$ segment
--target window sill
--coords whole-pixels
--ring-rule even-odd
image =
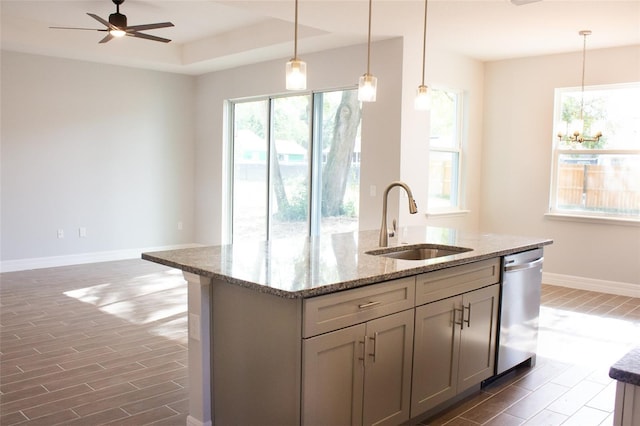
[[[429,212],[429,210],[425,215],[426,218],[442,218],[453,217],[464,216],[471,212],[468,210],[447,210],[445,211],[433,211]]]
[[[566,221],[587,223],[591,223],[611,225],[632,226],[640,226],[640,218],[618,218],[599,216],[576,215],[556,213],[545,213],[545,218],[552,220]]]

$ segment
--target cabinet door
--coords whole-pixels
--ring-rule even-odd
[[[494,285],[467,293],[462,296],[463,312],[463,321],[460,342],[460,354],[458,384],[458,393],[480,383],[483,380],[492,376],[494,372],[498,305],[499,295],[499,285]]]
[[[413,350],[414,309],[368,321],[366,328],[366,337],[367,341],[366,350],[364,389],[363,422],[364,426],[373,425],[397,425],[410,419],[411,366]]]
[[[461,296],[457,296],[420,306],[416,308],[412,392],[411,417],[416,416],[455,396],[456,392],[459,345],[459,335],[460,325],[455,324],[461,320]]]
[[[304,340],[303,345],[303,355],[302,424],[309,425],[358,425],[362,423],[362,414],[364,367],[362,358],[364,354],[363,346],[366,329],[365,323]]]

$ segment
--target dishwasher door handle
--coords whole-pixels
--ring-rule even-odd
[[[521,270],[534,268],[542,263],[544,259],[544,256],[533,261],[523,264],[519,264],[511,266],[505,266],[504,268],[504,272],[511,272]]]

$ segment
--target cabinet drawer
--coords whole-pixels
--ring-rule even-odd
[[[336,293],[303,300],[303,337],[308,337],[327,332],[414,307],[416,277],[405,278]]]
[[[478,289],[488,285],[498,283],[500,279],[500,258],[496,258],[454,267],[419,275],[416,282],[416,305],[420,305]]]

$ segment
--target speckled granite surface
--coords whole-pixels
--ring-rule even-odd
[[[445,268],[544,246],[552,243],[550,239],[488,234],[473,234],[445,228],[423,227],[401,228],[400,244],[396,238],[390,239],[389,246],[400,246],[408,244],[428,243],[471,248],[468,252],[427,260],[401,260],[367,254],[367,251],[378,249],[378,230],[326,235],[309,238],[291,238],[262,242],[193,248],[147,253],[142,254],[141,258],[203,276],[222,280],[263,292],[289,298],[305,298]]]
[[[609,376],[614,379],[621,382],[632,384],[636,386],[640,386],[640,347],[637,347],[625,355],[610,368]]]

